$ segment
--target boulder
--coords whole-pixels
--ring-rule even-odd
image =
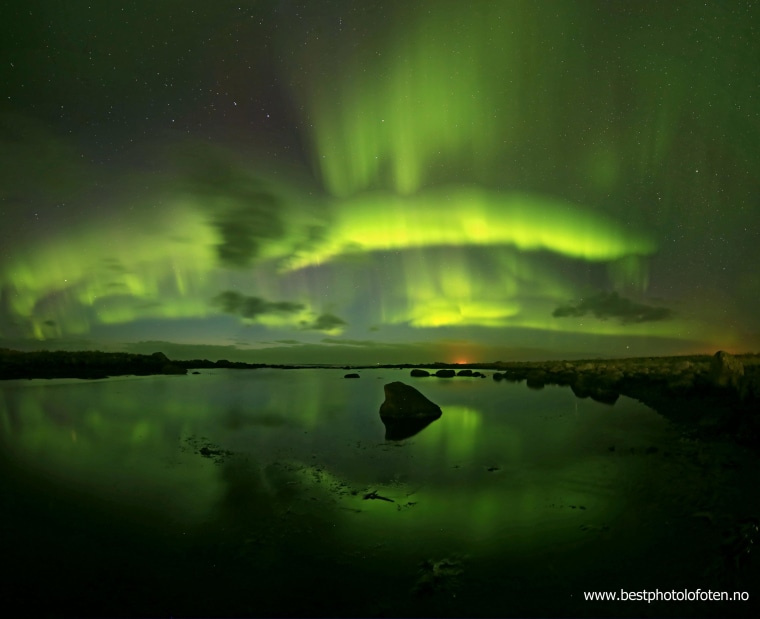
[[[354,379],[355,378],[360,378],[360,375],[357,373],[351,373],[344,375],[344,378]]]
[[[515,369],[506,369],[502,374],[502,379],[514,383],[518,383],[527,378],[527,372]]]
[[[598,402],[610,405],[614,405],[618,398],[619,394],[604,377],[597,378],[587,375],[578,375],[575,381],[570,385],[571,389],[575,396],[581,399],[590,398]]]
[[[456,374],[455,370],[451,369],[439,369],[435,374],[435,376],[440,377],[454,377]]]
[[[459,370],[456,374],[458,376],[473,376],[473,371],[469,369],[461,369],[463,370]]]
[[[721,387],[728,387],[738,389],[744,375],[744,367],[741,361],[732,355],[724,351],[718,351],[713,357],[711,361],[709,373],[709,379],[714,386]]]
[[[398,381],[384,385],[385,399],[380,408],[380,418],[399,419],[438,419],[442,414],[440,407],[429,400],[415,388]]]
[[[431,375],[428,371],[420,369],[412,369],[411,372],[411,376],[414,377],[427,377]]]
[[[539,390],[543,389],[546,383],[546,375],[544,371],[538,370],[533,370],[528,373],[526,380],[526,384],[528,388],[532,389]]]

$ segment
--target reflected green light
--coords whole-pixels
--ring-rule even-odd
[[[14,445],[14,456],[20,464],[82,490],[96,488],[110,500],[131,506],[140,505],[153,499],[159,506],[169,491],[172,495],[173,521],[197,524],[207,517],[220,495],[217,472],[199,459],[188,460],[181,468],[167,467],[166,463],[177,456],[176,437],[182,434],[182,424],[196,425],[209,410],[206,404],[185,399],[181,417],[170,415],[152,416],[138,395],[140,391],[126,381],[123,390],[115,389],[112,381],[106,390],[96,384],[40,384],[36,381],[21,388],[17,398],[3,398],[6,392],[0,392],[0,425],[8,429]],[[149,394],[156,395],[153,384],[146,387]],[[13,419],[23,419],[23,423],[12,423]]]
[[[608,261],[631,255],[649,255],[655,251],[655,241],[643,233],[629,230],[602,214],[554,199],[528,194],[504,194],[468,187],[454,187],[447,189],[428,191],[406,197],[389,194],[371,194],[354,197],[341,204],[326,241],[313,251],[293,258],[289,268],[298,268],[324,263],[344,253],[397,250],[433,246],[488,246],[509,245],[525,251],[547,250],[566,256],[593,261]]]
[[[437,453],[445,454],[447,461],[457,461],[471,457],[474,449],[478,442],[482,423],[481,414],[476,408],[460,405],[449,405],[443,407],[443,413],[446,417],[446,424],[433,424],[425,429],[425,443],[428,449]]]

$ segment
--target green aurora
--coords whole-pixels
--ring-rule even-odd
[[[11,93],[0,109],[4,168],[0,175],[0,346],[19,348],[88,348],[138,350],[154,346],[175,357],[215,356],[263,362],[407,362],[668,354],[756,350],[760,344],[758,253],[758,138],[755,9],[735,3],[649,5],[599,2],[479,2],[476,6],[439,2],[332,3],[329,7],[241,7],[225,1],[179,18],[166,5],[140,14],[141,1],[121,18],[115,9],[82,6],[64,14],[56,4],[43,2],[27,16],[17,2],[6,7],[3,79]]]

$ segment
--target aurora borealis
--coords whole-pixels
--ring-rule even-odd
[[[0,104],[0,348],[121,350],[272,363],[381,363],[676,354],[760,350],[760,151],[759,8],[747,2],[477,1],[362,2],[324,1],[102,3],[11,0],[0,9],[2,98]]]

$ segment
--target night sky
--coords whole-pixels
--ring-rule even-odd
[[[99,349],[272,363],[338,363],[453,362],[758,351],[760,338],[760,4],[747,1],[476,0],[320,1],[136,0],[6,0],[0,17],[0,347],[23,349]]]

